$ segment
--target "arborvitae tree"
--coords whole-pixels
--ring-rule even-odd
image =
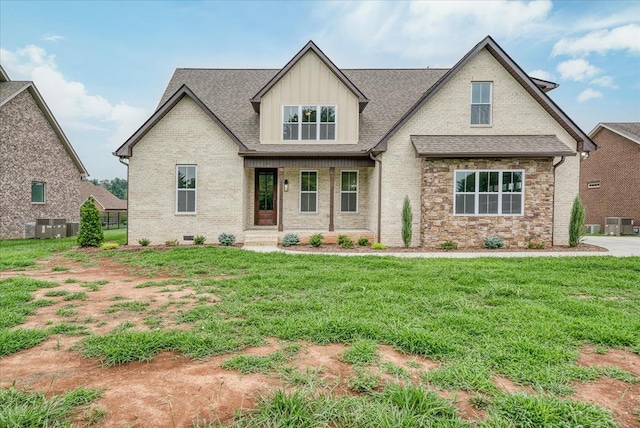
[[[412,234],[412,226],[413,216],[409,198],[405,196],[403,205],[402,214],[402,238],[405,248],[409,247],[411,242]]]
[[[571,215],[570,219],[569,232],[569,246],[574,247],[578,245],[581,241],[585,233],[584,225],[585,217],[585,208],[579,196],[576,196],[573,203]]]
[[[78,244],[83,247],[91,246],[98,247],[104,242],[104,235],[101,223],[100,213],[96,207],[93,198],[89,197],[82,205],[80,209],[80,222],[77,240]]]

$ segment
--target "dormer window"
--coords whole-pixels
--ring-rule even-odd
[[[336,132],[336,106],[313,106],[306,105],[302,106],[283,106],[283,127],[282,140],[287,141],[314,140],[335,140]]]

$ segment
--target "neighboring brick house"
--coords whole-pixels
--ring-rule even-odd
[[[580,194],[586,209],[586,217],[585,224],[599,224],[603,233],[605,225],[605,217],[614,217],[633,218],[635,227],[640,225],[640,122],[633,123],[600,123],[591,131],[590,136],[598,146],[598,150],[590,153],[590,156],[581,163]]]
[[[11,81],[3,68],[0,65],[0,238],[10,238],[23,237],[25,223],[32,222],[39,218],[63,218],[70,222],[79,222],[80,195],[79,190],[81,178],[87,176],[87,172],[61,128],[33,83],[28,81]]]
[[[127,201],[118,198],[108,190],[102,186],[96,185],[89,181],[83,180],[80,184],[80,199],[82,204],[91,196],[95,200],[95,204],[102,218],[103,223],[114,224],[118,224],[127,219]]]
[[[113,154],[129,162],[129,242],[135,244],[139,239],[188,241],[195,234],[214,238],[221,232],[235,233],[239,241],[250,241],[265,228],[280,236],[293,232],[306,236],[317,231],[335,239],[336,234],[367,236],[390,246],[401,245],[401,209],[407,195],[413,208],[413,246],[436,247],[446,240],[456,240],[461,248],[481,245],[483,237],[499,236],[511,247],[524,247],[529,240],[542,240],[549,244],[567,244],[571,203],[578,193],[580,152],[596,149],[589,137],[545,94],[558,85],[530,77],[488,36],[450,69],[340,69],[311,41],[281,69],[177,69],[152,117]]]

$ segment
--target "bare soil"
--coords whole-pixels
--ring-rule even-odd
[[[98,359],[84,359],[72,346],[83,338],[55,334],[40,345],[0,359],[0,387],[29,388],[52,395],[82,386],[104,390],[104,395],[94,405],[108,410],[100,426],[163,427],[189,427],[197,417],[224,423],[231,422],[236,411],[252,408],[260,396],[267,395],[279,388],[290,389],[277,375],[252,374],[242,375],[234,371],[225,370],[220,367],[231,355],[216,356],[203,361],[190,359],[174,352],[163,352],[148,362],[135,362],[113,367],[102,366]],[[114,303],[133,300],[149,302],[148,310],[169,304],[161,314],[166,326],[174,326],[172,319],[178,311],[195,305],[197,301],[192,289],[171,284],[165,292],[159,287],[133,288],[151,279],[133,275],[127,266],[116,265],[109,259],[100,259],[98,266],[86,267],[68,260],[55,258],[42,264],[41,269],[16,272],[0,272],[0,278],[22,276],[59,282],[59,288],[38,290],[35,298],[44,298],[46,291],[62,289],[72,292],[85,291],[87,300],[64,301],[62,297],[45,297],[57,301],[54,305],[41,308],[20,327],[46,327],[52,323],[76,321],[98,334],[104,334],[126,321],[135,323],[136,328],[147,328],[142,322],[145,313],[123,311],[104,313],[105,309]],[[611,410],[619,427],[639,427],[640,383],[630,384],[603,376],[597,381],[573,384],[576,393],[570,398],[595,403]],[[351,394],[345,383],[353,373],[352,366],[341,361],[341,356],[347,347],[343,344],[320,345],[303,342],[301,350],[289,363],[303,372],[309,368],[318,371],[328,390],[337,395]],[[640,356],[629,351],[611,350],[599,355],[593,347],[586,347],[580,354],[579,365],[617,366],[640,377]],[[401,382],[418,382],[420,373],[438,367],[438,363],[418,356],[404,354],[387,345],[380,345],[380,362],[390,362],[407,370],[411,376]],[[486,412],[474,408],[470,400],[475,393],[443,390],[440,394],[455,401],[461,417],[471,420],[483,419]],[[268,355],[283,346],[276,339],[267,339],[268,345],[243,350],[237,354]],[[496,376],[495,383],[499,388],[508,392],[523,391],[534,393],[531,388],[516,384],[506,378]],[[99,291],[89,291],[79,283],[63,283],[68,277],[83,281],[109,280]],[[57,315],[55,310],[72,303],[78,313],[71,318]],[[396,381],[392,375],[382,374],[376,366],[368,368],[380,374],[384,381]],[[53,266],[67,266],[70,270],[54,272]],[[157,276],[152,279],[157,282],[168,277]],[[125,300],[112,301],[115,296]]]

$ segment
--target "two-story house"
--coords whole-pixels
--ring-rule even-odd
[[[157,243],[169,240],[189,241],[193,235],[217,236],[221,232],[235,233],[241,243],[257,230],[266,229],[282,234],[294,232],[303,236],[313,233],[362,235],[392,246],[401,245],[401,213],[403,201],[407,195],[413,208],[413,246],[436,247],[445,240],[456,240],[461,248],[480,246],[484,237],[499,236],[510,246],[525,246],[530,239],[557,245],[567,243],[570,208],[578,189],[580,152],[596,149],[589,137],[545,94],[558,85],[529,77],[490,37],[486,37],[450,69],[340,69],[311,41],[281,69],[177,69],[157,109],[148,121],[114,153],[129,163],[129,244],[146,237]]]

